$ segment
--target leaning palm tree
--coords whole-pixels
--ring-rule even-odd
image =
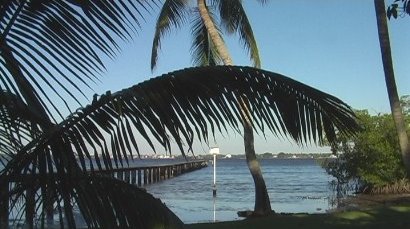
[[[115,93],[108,92],[94,100],[91,104],[77,111],[52,128],[45,131],[21,148],[0,173],[0,187],[8,187],[10,183],[14,184],[7,197],[12,200],[11,209],[31,217],[34,213],[21,210],[31,206],[17,204],[30,193],[42,193],[34,197],[31,208],[36,209],[40,224],[44,224],[47,218],[47,209],[42,208],[52,203],[59,215],[61,226],[67,225],[71,228],[78,226],[73,209],[77,207],[88,228],[117,228],[132,227],[153,228],[159,225],[173,227],[181,227],[181,222],[165,206],[136,187],[123,182],[98,174],[99,170],[104,169],[108,170],[120,164],[120,158],[127,159],[134,152],[138,152],[138,147],[144,140],[150,143],[157,140],[165,149],[169,147],[171,140],[175,141],[183,154],[191,147],[194,139],[205,139],[212,133],[232,128],[238,131],[243,117],[240,111],[239,99],[245,98],[256,128],[262,131],[269,130],[275,134],[290,137],[300,144],[312,142],[321,143],[325,137],[333,142],[337,131],[343,134],[352,134],[357,128],[354,115],[350,108],[339,99],[279,74],[249,67],[223,66],[191,68],[169,73]],[[1,198],[0,206],[8,206],[8,200]],[[35,120],[27,120],[23,117],[17,117],[36,126]],[[111,162],[110,155],[114,155],[115,165]],[[11,111],[4,105],[4,112]],[[139,138],[134,134],[140,132]]]
[[[166,0],[158,17],[153,43],[151,58],[151,69],[155,68],[158,56],[157,54],[162,36],[173,27],[179,28],[184,22],[188,14],[192,12],[193,22],[192,33],[194,37],[192,47],[193,61],[195,65],[200,66],[223,64],[226,65],[232,65],[233,61],[223,40],[218,25],[215,21],[214,14],[207,5],[205,0],[197,0],[197,9],[191,12],[189,1],[183,0]],[[254,139],[250,111],[246,104],[248,103],[245,97],[241,97],[239,101],[240,107],[239,112],[241,113],[244,139],[245,152],[247,163],[255,185],[255,198],[254,215],[266,215],[271,214],[272,210],[269,197],[266,186],[259,163],[256,157],[254,146]],[[255,67],[260,67],[259,53],[252,29],[246,15],[240,0],[225,1],[219,0],[210,1],[218,11],[223,28],[229,33],[237,32],[245,49],[247,49]],[[267,2],[263,0],[262,3]]]
[[[389,36],[388,28],[387,23],[387,19],[384,0],[374,0],[377,22],[379,39],[383,65],[385,76],[385,80],[392,114],[395,125],[397,131],[400,148],[401,156],[406,169],[407,175],[410,179],[410,148],[409,137],[407,134],[405,121],[401,106],[400,101],[397,90],[395,79],[392,59]],[[394,16],[397,17],[397,11]]]

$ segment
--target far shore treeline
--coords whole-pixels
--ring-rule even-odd
[[[256,155],[258,159],[319,159],[332,158],[334,157],[332,153],[290,153],[280,152],[276,153],[266,152],[265,153],[259,154]],[[220,154],[218,156],[217,154],[217,159],[246,159],[244,154]],[[202,159],[209,160],[213,159],[213,155],[207,155],[199,154],[201,155],[191,156],[187,158],[190,159]],[[175,159],[184,159],[184,157],[180,155],[176,156],[175,155]]]

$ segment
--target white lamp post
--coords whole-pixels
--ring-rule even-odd
[[[219,154],[219,148],[217,147],[212,147],[209,152],[209,153],[213,155],[213,196],[216,197],[216,155]]]

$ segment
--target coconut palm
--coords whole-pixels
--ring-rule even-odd
[[[401,154],[407,173],[407,177],[410,177],[410,149],[409,138],[406,131],[406,127],[402,110],[395,80],[392,58],[390,44],[387,22],[387,19],[384,0],[374,0],[377,21],[379,38],[383,64],[385,76],[386,85],[392,113],[393,118],[397,131],[399,142]],[[395,14],[397,18],[397,11]]]
[[[186,21],[188,16],[193,16],[193,23],[192,34],[194,38],[191,49],[192,53],[193,63],[198,66],[215,65],[219,64],[232,65],[233,61],[221,35],[220,29],[215,19],[212,9],[216,9],[219,13],[220,23],[229,34],[238,33],[241,41],[248,52],[255,67],[260,67],[260,62],[258,48],[249,22],[240,0],[225,1],[219,0],[215,0],[211,1],[212,6],[208,7],[205,0],[197,0],[197,9],[192,11],[188,0],[166,0],[163,6],[157,21],[151,57],[151,69],[155,68],[157,61],[161,38],[173,27],[178,28]],[[247,106],[246,97],[239,100],[241,109],[239,111],[242,116],[242,120],[245,152],[247,163],[255,185],[255,203],[253,215],[269,215],[272,211],[269,197],[258,160],[257,160],[254,148],[254,139],[252,125],[252,120]],[[267,1],[259,1],[264,4]]]

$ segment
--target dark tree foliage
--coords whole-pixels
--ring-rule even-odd
[[[353,181],[359,183],[359,191],[368,191],[379,188],[388,186],[404,179],[406,174],[401,157],[397,152],[400,150],[398,142],[397,133],[395,129],[394,123],[390,114],[386,114],[370,115],[367,110],[355,112],[363,129],[356,137],[338,137],[337,144],[332,145],[332,151],[339,156],[337,159],[330,162],[326,167],[327,172],[336,178],[339,185],[349,185]],[[406,117],[407,122],[410,122],[410,117],[407,112]]]

